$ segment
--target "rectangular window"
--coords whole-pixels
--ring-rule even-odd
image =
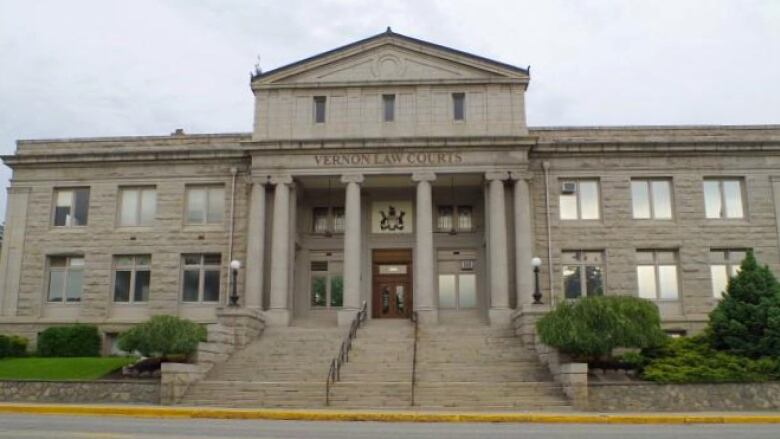
[[[743,181],[740,179],[704,179],[703,186],[705,201],[705,208],[706,218],[725,219],[744,218],[743,193]]]
[[[48,302],[67,303],[80,302],[83,288],[84,270],[84,256],[50,256],[48,262],[48,293],[47,298]]]
[[[638,291],[639,297],[652,300],[678,300],[679,296],[679,288],[677,262],[677,253],[674,251],[662,251],[645,250],[636,252],[637,266]]]
[[[219,224],[223,221],[225,205],[225,195],[223,186],[190,186],[187,188],[186,207],[186,224],[193,225]]]
[[[148,188],[122,188],[120,191],[120,202],[119,225],[124,227],[133,226],[148,226],[153,223],[156,211],[156,190],[153,186]]]
[[[729,279],[735,276],[739,273],[740,267],[743,260],[746,256],[746,250],[712,250],[710,253],[710,266],[712,286],[712,293],[714,298],[720,299],[727,288]]]
[[[457,121],[465,120],[465,93],[452,93],[453,109],[453,119]]]
[[[220,295],[221,259],[221,254],[187,254],[182,256],[183,263],[182,284],[182,302],[218,302]]]
[[[600,218],[599,182],[596,180],[568,180],[562,182],[559,200],[560,210],[560,218],[563,220],[595,220]]]
[[[468,232],[472,231],[473,224],[472,217],[473,210],[471,206],[438,206],[437,225],[437,230],[440,232]]]
[[[671,182],[665,179],[637,179],[631,181],[631,186],[633,210],[633,217],[636,219],[672,219]]]
[[[315,308],[343,307],[343,256],[341,253],[329,252],[312,252],[310,266],[310,288],[311,306]]]
[[[326,119],[326,96],[316,96],[313,98],[314,108],[314,119],[315,123],[325,123]]]
[[[54,226],[67,227],[87,225],[89,201],[89,188],[73,188],[69,189],[55,189]]]
[[[127,256],[115,256],[113,260],[114,282],[114,302],[121,303],[138,303],[147,302],[149,298],[150,282],[151,256],[147,255]]]
[[[603,251],[563,251],[562,256],[563,290],[567,299],[573,299],[586,296],[599,296],[604,294],[604,256]]]
[[[314,207],[312,211],[312,233],[319,234],[344,233],[345,227],[345,211],[343,207]]]
[[[449,250],[438,252],[438,286],[439,308],[446,309],[474,309],[477,305],[477,288],[475,268],[476,255],[474,251]]]
[[[395,106],[396,96],[393,94],[387,94],[382,96],[383,108],[383,120],[386,122],[391,122],[395,120]]]

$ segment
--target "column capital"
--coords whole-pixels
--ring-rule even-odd
[[[347,184],[348,183],[356,183],[360,184],[363,183],[364,179],[364,175],[362,174],[343,174],[341,177],[341,183]]]
[[[490,181],[495,180],[502,180],[500,181],[508,180],[510,175],[509,171],[489,171],[484,174],[486,175],[485,176],[486,180]]]
[[[275,185],[280,184],[292,184],[293,180],[291,175],[287,174],[281,174],[277,175],[272,175],[268,178],[270,183]]]
[[[530,181],[534,178],[533,177],[528,171],[518,170],[510,170],[509,173],[511,179],[517,181],[521,180]]]
[[[416,172],[412,174],[412,180],[416,182],[420,182],[425,181],[431,182],[436,180],[436,174],[433,172],[427,171],[423,171],[425,172]]]

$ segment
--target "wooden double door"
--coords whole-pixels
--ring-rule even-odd
[[[413,309],[412,272],[412,249],[383,249],[372,251],[372,318],[410,318]]]

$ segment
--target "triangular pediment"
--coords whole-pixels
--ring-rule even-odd
[[[253,78],[253,85],[260,86],[264,85],[383,82],[388,81],[464,81],[484,79],[501,79],[527,81],[529,76],[527,70],[456,50],[415,39],[391,32],[388,32],[258,75]]]

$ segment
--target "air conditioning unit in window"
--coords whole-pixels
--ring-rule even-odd
[[[576,193],[576,182],[571,181],[567,181],[562,183],[561,192],[563,194],[572,194]]]

